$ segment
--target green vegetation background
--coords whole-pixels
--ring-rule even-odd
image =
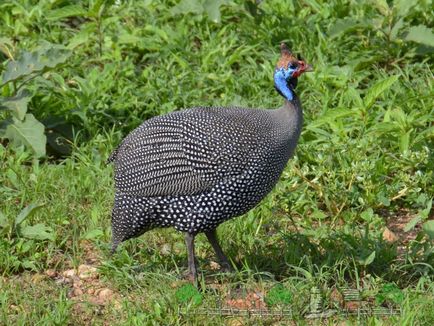
[[[219,227],[223,247],[239,270],[233,275],[219,275],[209,267],[214,255],[205,239],[198,238],[198,257],[207,282],[219,284],[215,290],[201,293],[201,307],[212,308],[213,297],[227,297],[235,287],[267,293],[278,283],[288,291],[297,322],[302,322],[311,287],[317,286],[328,299],[335,288],[357,288],[378,299],[376,305],[399,304],[403,309],[402,316],[386,318],[368,317],[369,324],[402,323],[434,324],[433,304],[434,224],[431,206],[434,194],[433,125],[433,51],[434,45],[432,1],[349,1],[343,0],[265,1],[193,0],[171,1],[81,1],[19,0],[0,3],[0,53],[2,77],[0,85],[0,287],[0,324],[86,324],[90,322],[120,324],[168,324],[233,322],[228,318],[180,314],[181,309],[192,309],[176,299],[178,277],[187,266],[182,235],[170,230],[156,230],[125,244],[113,258],[108,256],[110,213],[113,195],[112,170],[104,161],[124,136],[147,118],[191,106],[240,106],[266,108],[278,107],[283,101],[273,88],[272,75],[280,41],[286,41],[292,50],[314,66],[315,72],[301,76],[297,90],[304,106],[305,124],[295,158],[290,162],[275,190],[253,211]],[[34,278],[52,269],[58,273],[85,263],[90,255],[97,258],[99,281],[119,295],[118,304],[96,308],[91,304],[79,307],[70,297],[70,288],[49,277]],[[385,227],[392,228],[399,240],[391,243],[382,239]],[[245,322],[271,324],[280,322],[270,318]],[[396,297],[386,295],[391,287],[400,293]]]

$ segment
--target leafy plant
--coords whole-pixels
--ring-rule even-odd
[[[330,27],[329,34],[332,38],[339,37],[345,33],[351,33],[355,31],[373,31],[381,42],[373,41],[377,49],[378,53],[370,58],[364,57],[355,60],[359,65],[374,60],[387,61],[392,62],[395,60],[393,55],[396,50],[400,50],[400,45],[403,44],[409,45],[408,42],[414,42],[420,45],[415,52],[411,51],[405,55],[412,56],[416,54],[421,55],[434,51],[434,34],[431,29],[422,24],[416,25],[409,24],[408,17],[410,16],[414,17],[429,10],[430,3],[414,1],[396,0],[391,2],[383,1],[369,1],[367,6],[372,4],[372,8],[376,11],[376,15],[368,18],[366,16],[356,17],[348,17],[339,19]],[[398,46],[394,50],[393,46]]]
[[[7,219],[5,215],[0,212],[0,235],[6,236],[11,240],[14,238],[24,237],[24,238],[36,240],[53,240],[53,234],[51,229],[44,224],[40,223],[33,225],[22,225],[25,221],[27,219],[33,215],[36,211],[40,209],[44,205],[29,204],[31,205],[25,207],[14,219]]]
[[[391,283],[388,283],[383,285],[379,292],[375,297],[375,299],[376,303],[381,305],[382,304],[388,301],[395,304],[400,304],[403,302],[404,298],[404,294],[402,290],[398,288],[395,284]]]
[[[267,294],[265,301],[269,306],[284,305],[288,306],[292,301],[292,293],[281,284],[276,284],[278,285],[273,286]]]
[[[226,5],[230,3],[229,1],[225,0],[183,0],[171,9],[171,13],[174,15],[183,14],[193,13],[199,15],[206,13],[209,19],[210,20],[216,23],[221,23],[221,15],[220,8],[222,5]]]
[[[185,284],[178,288],[175,295],[177,299],[180,303],[190,303],[194,306],[200,305],[202,302],[202,296],[201,294],[196,287],[191,284]]]
[[[409,232],[407,231],[413,230],[418,223],[423,222],[423,229],[432,241],[433,239],[434,241],[434,228],[433,230],[434,225],[433,220],[428,220],[429,217],[432,209],[433,199],[431,198],[427,198],[424,196],[423,198],[425,199],[423,203],[420,204],[423,206],[419,211],[418,214],[409,221],[406,225],[404,229],[404,231]]]
[[[43,157],[46,153],[45,147],[47,139],[44,131],[45,127],[32,113],[28,113],[28,106],[34,94],[28,88],[24,88],[30,81],[63,63],[70,57],[71,51],[61,46],[48,43],[44,44],[33,52],[23,51],[15,58],[9,50],[11,43],[3,43],[3,48],[8,49],[7,53],[9,58],[4,71],[1,77],[0,89],[3,88],[3,94],[7,93],[11,96],[0,98],[0,110],[6,111],[9,117],[0,122],[0,138],[8,139],[12,146],[17,147],[23,145],[32,151],[36,157]]]

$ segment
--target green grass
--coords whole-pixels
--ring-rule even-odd
[[[321,323],[434,325],[434,253],[431,206],[434,195],[433,60],[432,34],[423,30],[434,26],[429,2],[394,2],[303,1],[288,5],[281,1],[226,2],[218,10],[206,5],[189,13],[186,6],[174,1],[119,1],[101,8],[99,1],[21,1],[1,3],[0,71],[5,70],[7,60],[34,49],[44,41],[64,45],[73,51],[65,63],[35,76],[25,85],[33,95],[27,110],[46,125],[46,135],[63,135],[68,145],[64,154],[49,140],[48,157],[37,160],[28,148],[18,147],[1,137],[0,146],[0,325],[88,324],[135,325],[152,324],[247,324],[286,325],[289,319],[278,317],[224,317],[197,314],[198,309],[212,310],[220,298],[227,307],[239,300],[245,304],[250,295],[259,292],[274,310],[290,305],[294,324],[315,324],[321,321],[308,319],[312,289],[319,289],[323,310],[343,308],[336,296],[347,288],[358,290],[362,300],[370,307],[402,308],[397,316],[356,316],[334,315]],[[274,191],[254,210],[219,227],[223,248],[238,269],[232,274],[221,274],[213,268],[214,255],[204,236],[197,237],[197,255],[204,285],[197,293],[187,288],[182,278],[187,259],[182,235],[171,229],[154,230],[121,246],[115,255],[109,256],[111,207],[113,199],[112,167],[104,164],[109,154],[125,135],[147,118],[186,107],[238,105],[263,108],[280,106],[282,100],[272,87],[272,73],[281,40],[287,42],[294,51],[301,54],[316,70],[300,78],[297,92],[304,106],[305,124],[298,148]],[[97,276],[75,283],[61,274],[85,264],[97,267]],[[84,291],[110,289],[114,294],[109,304],[94,301],[98,292],[76,295],[73,284]],[[1,96],[12,96],[22,81],[1,86]],[[400,238],[392,244],[382,238],[386,225]],[[25,215],[19,213],[31,204],[42,205]],[[11,114],[0,110],[0,124]],[[15,224],[18,215],[25,219]]]

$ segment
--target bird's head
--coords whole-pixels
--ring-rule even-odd
[[[297,78],[305,72],[313,71],[312,66],[306,63],[302,60],[297,59],[283,42],[280,46],[281,51],[281,55],[275,69],[274,76],[274,81],[275,87],[280,94],[288,100],[291,101],[293,98],[293,91],[297,84]]]

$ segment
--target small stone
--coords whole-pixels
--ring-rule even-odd
[[[95,293],[95,289],[94,288],[90,288],[87,290],[87,294],[92,295]]]
[[[383,232],[383,239],[387,242],[392,243],[397,241],[398,239],[398,237],[391,231],[386,227],[385,228]]]
[[[166,256],[170,254],[171,252],[171,247],[170,245],[166,243],[167,244],[163,244],[160,250],[161,255]]]
[[[221,290],[223,286],[221,285],[223,284],[215,283],[209,283],[208,285],[207,283],[207,287],[211,288],[209,289],[217,290]]]
[[[57,276],[57,272],[53,269],[49,269],[45,271],[45,273],[48,277],[53,278]]]
[[[95,278],[98,276],[97,269],[94,267],[90,265],[87,265],[83,264],[78,267],[78,275],[80,279],[86,279]]]
[[[211,261],[210,264],[210,268],[213,270],[220,270],[221,267],[220,264],[214,261]]]
[[[104,305],[104,301],[103,303],[101,299],[97,297],[92,296],[90,297],[89,297],[88,301],[93,304],[96,305]]]
[[[75,279],[73,283],[73,287],[76,288],[81,288],[83,284],[83,282],[81,280],[77,279]]]
[[[67,278],[74,278],[72,277],[76,276],[76,271],[73,269],[69,269],[71,270],[67,270],[62,273],[63,276]]]
[[[73,296],[82,296],[83,294],[83,290],[80,288],[74,288],[73,292]]]
[[[59,284],[60,285],[65,285],[70,283],[73,281],[69,278],[67,278],[63,276],[59,276],[55,278],[55,283]]]
[[[101,289],[98,293],[98,298],[104,303],[108,301],[112,298],[113,294],[113,291],[107,288],[103,289]]]
[[[15,311],[19,311],[20,310],[18,306],[12,304],[8,307],[11,309]]]
[[[170,287],[176,289],[174,288],[178,288],[188,283],[186,281],[182,279],[183,280],[177,280],[170,283]]]
[[[32,282],[35,284],[40,283],[45,277],[45,275],[43,274],[36,274],[32,276]]]
[[[118,310],[122,308],[122,306],[120,302],[118,301],[114,301],[113,304],[114,308]]]

